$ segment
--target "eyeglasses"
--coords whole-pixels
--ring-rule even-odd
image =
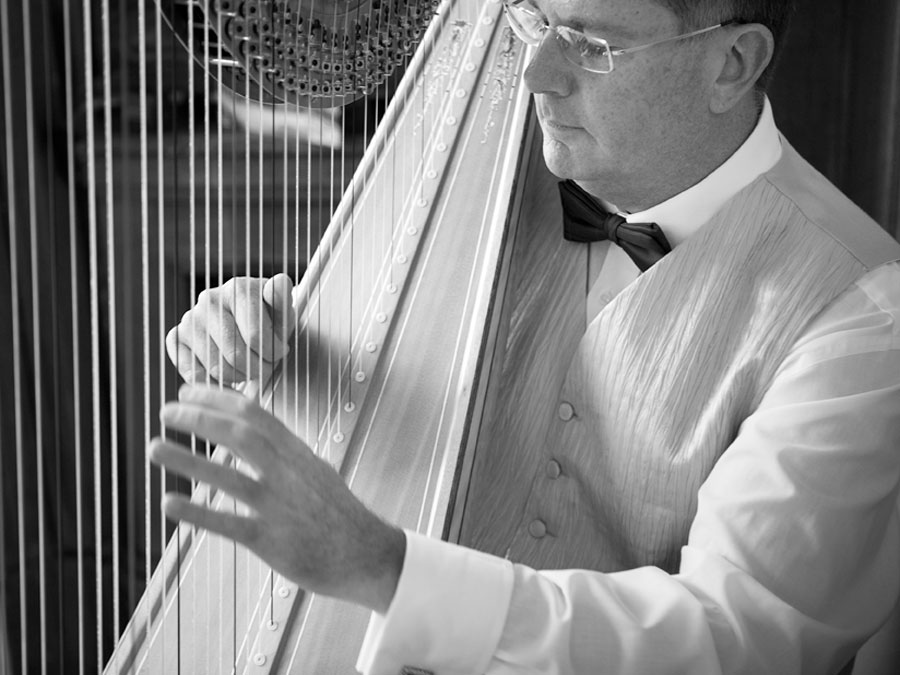
[[[590,72],[605,74],[612,72],[614,68],[613,57],[636,52],[662,44],[703,34],[736,22],[731,20],[688,33],[629,48],[612,48],[605,39],[588,35],[566,26],[550,26],[533,5],[527,0],[502,0],[511,27],[518,38],[528,45],[539,46],[548,32],[555,33],[564,55],[572,63]]]

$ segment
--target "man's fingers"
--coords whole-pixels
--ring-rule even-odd
[[[232,496],[245,504],[252,506],[258,494],[259,484],[247,475],[209,460],[203,456],[193,454],[185,447],[167,442],[161,439],[154,439],[149,446],[150,459],[155,463],[163,466],[170,472],[205,483]]]
[[[223,289],[224,293],[222,299],[231,310],[241,336],[253,352],[262,356],[263,360],[269,362],[280,360],[287,352],[285,341],[279,337],[275,329],[270,309],[263,305],[263,282],[259,279],[236,279],[230,289]]]
[[[296,327],[296,314],[293,308],[293,282],[287,274],[281,273],[269,279],[263,289],[263,299],[270,309],[276,334],[285,346],[289,345],[289,339]]]
[[[217,379],[230,383],[254,379],[259,373],[259,356],[251,351],[241,336],[232,312],[217,296],[211,296],[208,302],[208,307],[204,320],[205,328],[197,327],[195,332],[199,338],[205,330],[205,339],[198,342],[201,351],[205,349],[209,353],[197,356],[215,376],[221,371],[222,376]]]
[[[182,377],[189,383],[199,383],[210,379],[229,384],[239,383],[250,379],[263,379],[269,376],[273,368],[272,364],[260,360],[257,354],[250,352],[240,335],[230,310],[224,308],[215,295],[207,295],[199,305],[184,315],[180,324],[170,332],[167,338],[167,348],[170,357],[176,364]]]
[[[160,417],[167,427],[196,435],[213,443],[224,445],[241,458],[249,461],[258,468],[263,469],[271,464],[272,459],[281,454],[281,448],[271,442],[266,426],[282,426],[275,418],[270,416],[261,424],[253,419],[254,415],[247,412],[239,413],[232,410],[224,410],[204,404],[180,401],[166,404],[162,409]]]
[[[215,289],[207,289],[200,293],[195,306],[182,317],[180,324],[167,335],[166,344],[168,353],[185,381],[192,383],[213,379],[229,384],[255,379],[265,382],[270,377],[276,363],[288,353],[287,339],[294,329],[295,314],[291,305],[292,282],[287,275],[281,274],[268,281],[251,278],[236,278]]]
[[[180,376],[189,384],[199,384],[206,383],[213,384],[217,381],[208,373],[203,365],[196,357],[183,338],[179,336],[179,328],[177,327],[169,331],[166,337],[166,346],[169,357],[176,366]]]
[[[242,419],[257,432],[265,435],[268,444],[279,452],[294,455],[302,448],[312,457],[314,456],[311,450],[273,415],[262,408],[254,401],[231,390],[201,386],[182,386],[179,390],[179,403],[189,404],[215,411],[234,419]]]
[[[192,503],[188,497],[168,492],[163,499],[163,506],[167,517],[173,520],[182,520],[220,535],[233,539],[251,549],[257,535],[258,527],[254,520],[243,516],[208,508],[202,505]]]

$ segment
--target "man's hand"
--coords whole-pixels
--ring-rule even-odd
[[[285,274],[279,274],[269,279],[233,278],[220,287],[203,291],[194,307],[184,314],[179,325],[171,330],[166,337],[167,353],[186,382],[197,383],[213,380],[229,385],[248,380],[267,381],[276,365],[289,352],[289,340],[296,326],[296,316],[292,304],[292,280]]]
[[[178,494],[166,494],[164,505],[168,518],[184,520],[244,544],[277,571],[310,591],[350,601],[383,613],[387,610],[395,592],[405,553],[405,536],[402,531],[383,522],[358,501],[332,467],[317,457],[278,420],[251,401],[235,392],[211,388],[182,386],[178,402],[169,403],[161,410],[161,418],[168,428],[189,432],[225,446],[249,465],[249,473],[212,462],[182,446],[155,438],[149,448],[151,460],[173,472],[208,484],[250,507],[246,515],[212,509]]]

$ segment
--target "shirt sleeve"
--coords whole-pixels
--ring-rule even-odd
[[[581,570],[542,572],[449,544],[409,535],[406,561],[396,597],[386,617],[375,617],[359,665],[366,675],[428,672],[438,675],[462,673],[604,673],[652,675],[666,673],[836,673],[889,616],[900,592],[900,521],[897,504],[900,481],[900,266],[893,264],[870,273],[811,324],[783,364],[757,410],[747,418],[700,490],[698,507],[677,575],[648,567],[610,574]]]

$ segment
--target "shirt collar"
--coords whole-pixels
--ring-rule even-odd
[[[630,222],[655,222],[663,231],[673,247],[679,245],[700,228],[731,198],[778,162],[782,153],[781,139],[775,123],[770,101],[766,97],[763,109],[754,131],[732,156],[700,182],[669,199],[644,211],[626,215],[626,220]]]

